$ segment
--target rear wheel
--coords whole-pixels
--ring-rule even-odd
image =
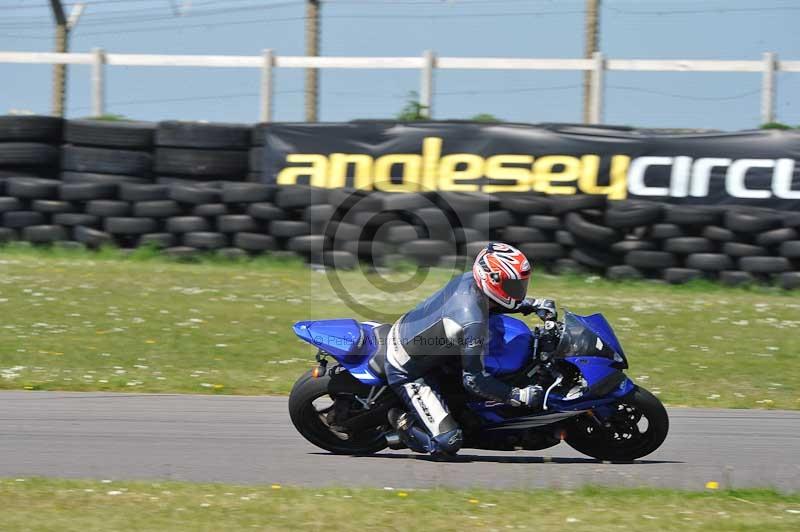
[[[660,400],[644,388],[638,387],[615,404],[613,412],[605,419],[585,415],[577,418],[567,432],[566,442],[572,447],[582,453],[601,460],[630,461],[646,456],[656,450],[664,441],[668,433],[669,421],[667,413]]]
[[[381,426],[353,434],[337,430],[336,421],[357,413],[363,413],[363,407],[354,394],[331,395],[328,391],[329,374],[315,379],[309,370],[297,380],[290,394],[289,401],[289,412],[293,425],[308,441],[321,448],[336,454],[371,454],[386,448],[385,432],[388,426]]]

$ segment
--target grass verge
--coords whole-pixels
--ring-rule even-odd
[[[720,491],[698,493],[656,489],[583,488],[576,491],[534,490],[530,491],[289,488],[275,485],[246,487],[218,484],[122,482],[27,479],[0,479],[0,505],[3,509],[3,530],[80,531],[134,530],[138,531],[271,530],[408,530],[411,522],[415,529],[431,531],[460,530],[637,530],[797,530],[800,525],[800,494],[783,495],[767,490]]]
[[[297,377],[313,363],[313,349],[295,337],[290,326],[298,320],[335,317],[390,318],[404,312],[445,283],[453,272],[433,269],[420,281],[407,269],[380,276],[359,271],[337,273],[338,289],[329,274],[313,271],[296,261],[265,258],[242,262],[209,260],[194,264],[174,263],[145,250],[126,257],[114,250],[97,253],[7,247],[0,250],[0,388],[256,394],[286,394]],[[770,288],[728,289],[706,282],[676,287],[647,282],[616,283],[594,277],[558,277],[535,273],[530,294],[557,299],[559,305],[580,313],[603,312],[614,327],[630,360],[629,376],[671,405],[800,409],[800,338],[800,296]]]

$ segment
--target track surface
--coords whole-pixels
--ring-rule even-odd
[[[316,486],[332,485],[394,487],[450,486],[455,487],[573,487],[583,484],[638,486],[645,485],[700,489],[711,479],[726,487],[773,487],[784,490],[800,490],[800,412],[692,409],[671,409],[671,432],[661,449],[639,462],[620,464],[603,463],[583,457],[564,444],[539,452],[502,452],[462,451],[459,463],[440,463],[402,451],[388,451],[369,457],[332,456],[308,444],[293,428],[288,417],[285,398],[267,397],[157,395],[39,392],[0,392],[0,477],[41,476],[116,479],[165,479],[241,483],[275,483]]]

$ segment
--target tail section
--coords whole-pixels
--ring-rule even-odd
[[[370,368],[370,362],[381,346],[373,339],[376,323],[366,323],[362,324],[353,319],[331,319],[297,322],[292,328],[298,337],[330,355],[335,359],[357,379],[367,385],[378,385],[385,384],[382,368]]]
[[[292,326],[296,335],[305,341],[330,354],[340,361],[359,354],[364,342],[364,333],[359,323],[353,319],[331,319],[329,320],[301,321]]]

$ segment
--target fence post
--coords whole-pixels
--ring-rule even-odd
[[[260,109],[260,122],[268,122],[272,121],[273,78],[273,73],[274,57],[272,49],[265,49],[263,52],[263,62],[261,72],[260,99],[261,108]]]
[[[763,54],[762,88],[761,103],[761,121],[763,125],[775,121],[774,109],[776,54],[772,52],[767,52]]]
[[[423,55],[424,63],[421,73],[420,102],[422,106],[421,113],[427,118],[432,118],[433,74],[435,66],[435,56],[434,52],[430,50],[426,50]]]
[[[604,82],[605,60],[602,52],[595,52],[592,57],[593,63],[591,81],[590,102],[591,106],[590,115],[590,124],[599,124],[603,122],[604,94]]]
[[[99,48],[94,48],[92,52],[93,54],[93,60],[91,69],[92,105],[92,116],[96,118],[105,114],[105,53],[103,49]]]

